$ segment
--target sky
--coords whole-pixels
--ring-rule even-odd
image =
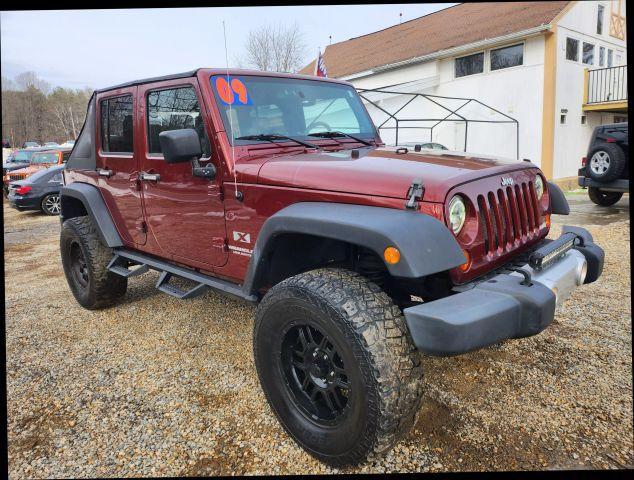
[[[328,44],[330,34],[334,43],[399,24],[399,12],[405,22],[455,4],[432,4],[352,5],[318,6],[139,9],[30,11],[0,12],[0,65],[3,77],[13,78],[24,71],[34,71],[38,76],[52,85],[70,88],[100,88],[137,79],[180,72],[202,67],[226,67],[223,31],[223,20],[226,25],[229,66],[235,66],[237,59],[244,54],[244,42],[248,32],[264,25],[282,26],[297,23],[304,36],[307,47],[305,64],[316,56],[318,48],[324,49]]]

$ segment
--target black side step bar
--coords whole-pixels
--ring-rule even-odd
[[[113,249],[114,255],[108,266],[109,271],[127,278],[143,274],[151,269],[161,272],[156,288],[163,292],[180,299],[192,298],[204,293],[209,288],[256,304],[258,300],[257,296],[245,294],[240,285],[206,275],[184,267],[178,266],[166,261],[158,259],[148,255],[124,249]],[[168,283],[173,276],[183,278],[199,283],[194,287],[186,292]],[[129,269],[130,264],[139,266],[133,269]]]

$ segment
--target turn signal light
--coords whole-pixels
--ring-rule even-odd
[[[471,264],[471,258],[467,250],[463,250],[463,254],[464,254],[467,260],[466,262],[462,264],[458,267],[461,272],[465,272],[470,268]]]
[[[385,249],[384,254],[384,258],[387,264],[395,264],[399,262],[400,258],[400,252],[397,248],[393,247],[390,246]]]
[[[14,191],[19,195],[24,195],[32,190],[32,187],[28,186],[22,186],[18,188]]]

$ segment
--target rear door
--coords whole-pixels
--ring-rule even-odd
[[[223,203],[220,185],[221,175],[219,155],[211,151],[208,127],[208,113],[203,103],[196,78],[184,78],[175,80],[139,86],[139,117],[142,121],[143,148],[141,154],[141,169],[143,174],[142,189],[145,217],[149,231],[162,251],[171,254],[174,260],[201,268],[224,265],[227,259],[226,234]],[[213,163],[218,171],[214,180],[192,176],[192,162],[168,164],[164,160],[159,141],[159,134],[164,131],[191,128],[197,131],[201,144],[203,155],[199,162],[201,166]]]
[[[138,127],[134,111],[137,105],[137,86],[105,92],[97,96],[97,130],[96,135],[97,147],[96,164],[99,177],[98,183],[106,204],[125,241],[138,245],[145,245],[147,228],[143,218],[140,187],[138,179],[139,167],[139,142]]]

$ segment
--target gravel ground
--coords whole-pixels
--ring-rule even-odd
[[[254,308],[212,293],[184,302],[155,291],[156,272],[132,279],[123,305],[103,311],[89,312],[76,305],[64,279],[58,253],[58,219],[9,209],[5,200],[4,213],[9,469],[11,478],[322,473],[334,472],[299,449],[278,425],[260,390],[250,349]],[[634,464],[630,293],[629,204],[627,199],[611,210],[613,219],[606,225],[604,213],[579,195],[571,203],[575,215],[567,220],[584,223],[607,253],[604,275],[597,283],[579,288],[560,310],[553,325],[543,333],[451,359],[425,358],[425,400],[415,429],[386,456],[349,471],[366,472],[445,471],[519,469],[631,468]],[[558,235],[561,225],[554,222],[552,235]]]

